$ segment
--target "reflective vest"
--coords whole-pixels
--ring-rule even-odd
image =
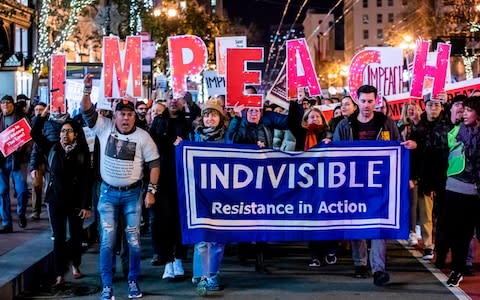
[[[460,174],[465,168],[465,162],[464,143],[457,141],[457,136],[460,129],[460,125],[456,125],[448,134],[448,146],[450,150],[449,152],[448,163],[449,163],[447,171],[447,176],[450,176]]]

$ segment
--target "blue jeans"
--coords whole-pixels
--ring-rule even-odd
[[[209,277],[217,275],[223,258],[224,250],[225,245],[215,242],[200,242],[195,245],[194,249],[193,262],[193,277],[196,278],[205,277]]]
[[[386,251],[386,240],[382,239],[378,239],[374,240],[371,240],[370,261],[371,268],[373,273],[380,271],[385,271]],[[368,253],[367,244],[366,240],[351,240],[352,253],[352,257],[355,266],[367,266]]]
[[[9,181],[11,176],[13,181],[17,199],[17,215],[20,217],[25,217],[27,202],[28,201],[27,197],[28,193],[26,179],[26,174],[21,169],[13,170],[13,157],[11,156],[5,159],[4,165],[0,167],[0,215],[2,219],[2,226],[12,226],[11,206],[11,202],[9,188]]]
[[[141,190],[141,186],[125,191],[120,191],[110,187],[102,183],[100,189],[100,196],[98,206],[101,228],[100,265],[101,278],[104,286],[112,286],[112,263],[115,249],[116,239],[116,232],[118,224],[118,217],[119,213],[123,214],[126,225],[125,231],[129,249],[129,268],[128,281],[136,280],[140,273],[141,254],[140,241],[140,230],[141,202],[139,198]]]

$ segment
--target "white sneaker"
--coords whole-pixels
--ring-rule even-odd
[[[422,239],[421,232],[421,227],[420,225],[416,225],[415,230],[417,238],[417,240],[420,239]]]
[[[173,279],[175,276],[174,271],[174,267],[172,262],[170,262],[165,265],[165,267],[164,272],[162,278],[163,279]]]
[[[416,233],[412,232],[409,235],[408,243],[409,244],[407,245],[412,247],[418,245],[418,241]]]
[[[182,261],[181,259],[175,259],[175,261],[173,263],[173,268],[174,276],[184,276],[184,271]]]

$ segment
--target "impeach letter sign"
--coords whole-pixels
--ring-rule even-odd
[[[31,140],[30,131],[30,127],[28,123],[24,117],[22,119],[13,124],[6,129],[0,133],[0,150],[5,158],[21,147],[26,143]]]
[[[397,142],[363,141],[359,142],[338,142],[314,148],[306,152],[287,153],[270,149],[259,149],[253,146],[184,142],[176,148],[178,188],[183,242],[187,244],[203,241],[229,242],[234,241],[298,241],[378,238],[383,239],[406,239],[408,235],[409,202],[408,198],[409,152]]]

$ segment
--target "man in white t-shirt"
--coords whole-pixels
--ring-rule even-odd
[[[141,210],[140,193],[142,188],[143,166],[147,165],[150,170],[150,180],[145,198],[145,205],[148,209],[154,204],[160,170],[160,162],[157,147],[148,133],[142,129],[135,126],[136,115],[133,102],[123,98],[114,105],[113,121],[104,117],[96,112],[90,98],[93,76],[87,75],[84,81],[84,94],[80,106],[83,116],[98,138],[100,143],[100,172],[102,180],[98,209],[101,225],[100,269],[103,286],[101,299],[113,299],[112,280],[112,263],[116,238],[116,230],[119,212],[124,215],[126,226],[125,230],[129,248],[128,298],[141,298],[142,294],[137,282],[140,271],[141,254],[140,243],[140,222]]]

